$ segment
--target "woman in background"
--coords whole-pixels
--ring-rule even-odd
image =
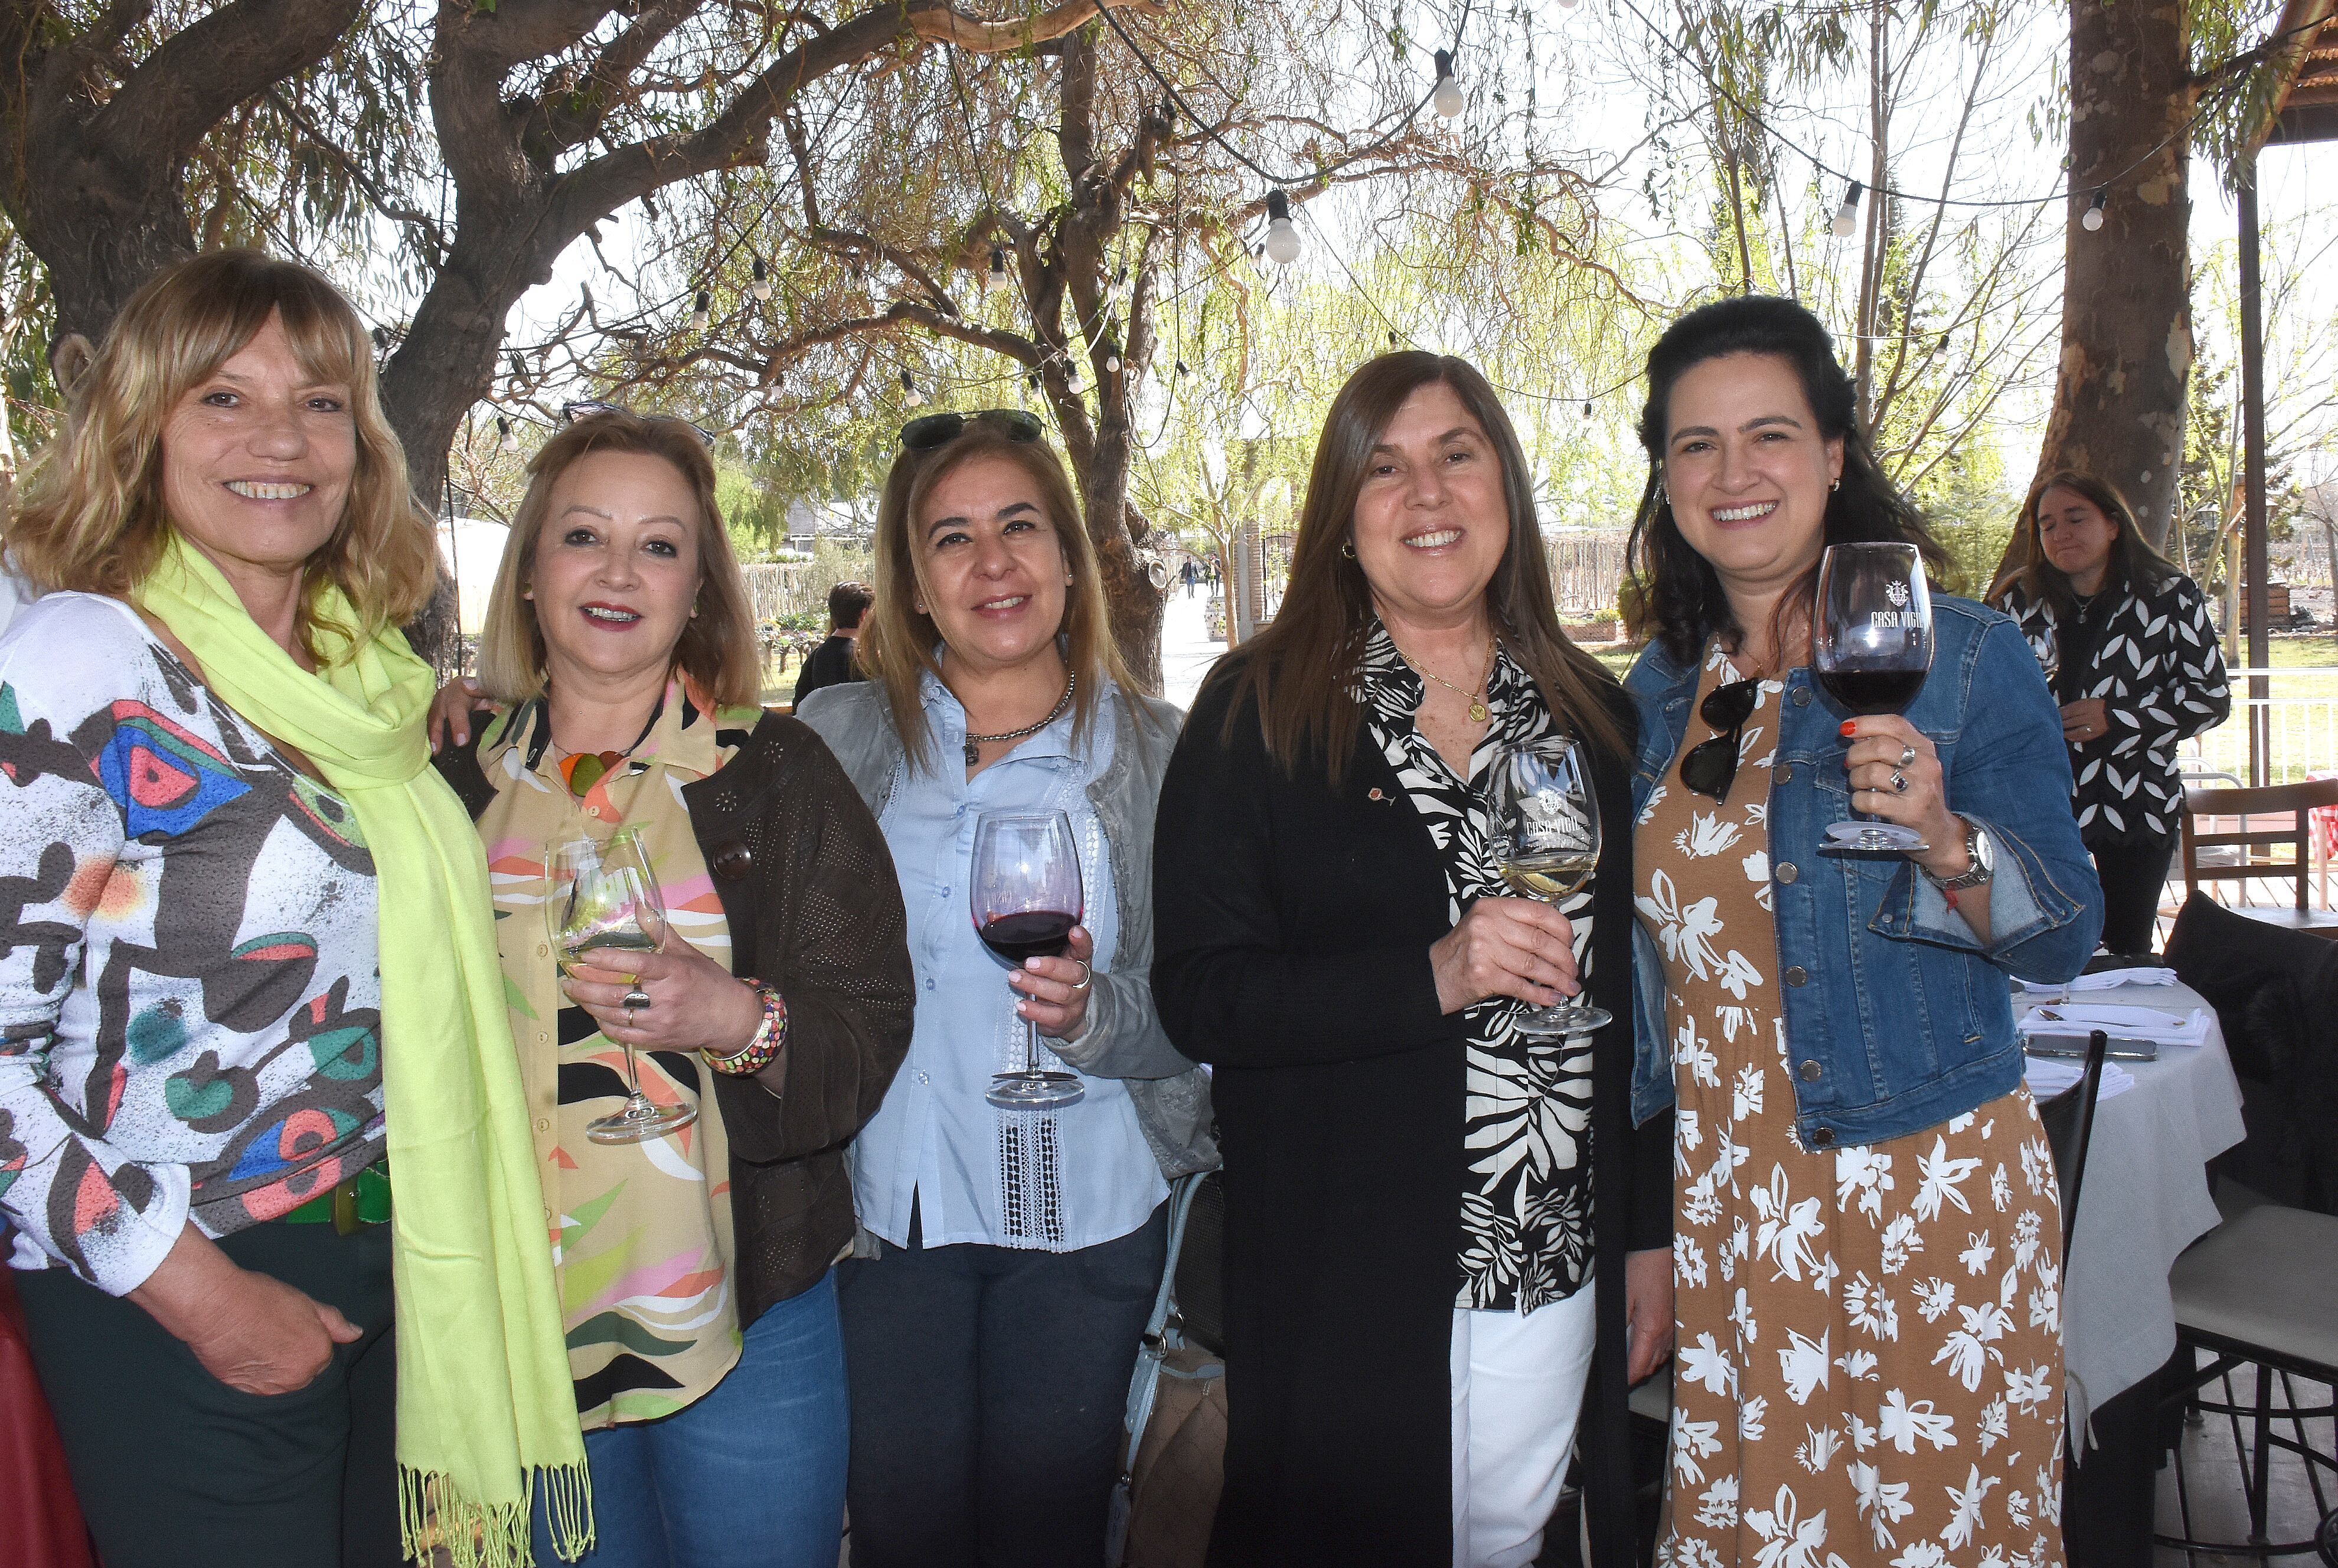
[[[2199,588],[2145,541],[2123,496],[2105,481],[2065,469],[2050,475],[2031,490],[2019,531],[2025,558],[1990,588],[1989,602],[2015,616],[2055,691],[2074,779],[2073,804],[2082,838],[2094,859],[2105,898],[2104,946],[2114,954],[2148,955],[2184,806],[2176,745],[2224,721],[2230,712],[2229,690],[2217,637]]]
[[[902,1073],[851,1152],[864,1244],[839,1270],[854,1414],[850,1502],[855,1568],[1093,1568],[1102,1558],[1127,1385],[1164,1261],[1168,1181],[1215,1163],[1207,1077],[1164,1036],[1151,996],[1153,836],[1158,784],[1177,730],[1176,710],[1133,691],[1112,640],[1099,566],[1065,469],[1029,413],[934,414],[909,423],[879,504],[875,603],[863,629],[860,661],[872,678],[813,692],[802,715],[830,743],[884,829],[907,908],[918,991],[915,1033]],[[1037,956],[1005,971],[976,936],[968,888],[977,823],[993,812],[1063,813],[1076,837],[1086,912],[1064,956]],[[984,1098],[995,1072],[1022,1066],[1026,1019],[1036,1032],[1042,1068],[1075,1074],[1084,1097],[1053,1111],[1000,1110]]]

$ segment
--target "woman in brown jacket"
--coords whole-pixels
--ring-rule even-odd
[[[706,447],[686,422],[607,411],[570,425],[539,452],[507,544],[484,636],[481,677],[505,710],[439,764],[475,814],[496,884],[503,967],[531,1111],[595,1505],[598,1544],[585,1563],[832,1566],[841,1531],[848,1416],[831,1264],[851,1240],[854,1209],[840,1151],[878,1107],[911,1037],[912,980],[892,862],[877,825],[826,747],[798,721],[759,711],[751,611],[721,522]],[[546,842],[622,832],[634,835],[663,890],[672,935],[662,949],[558,977],[544,924]],[[625,1046],[637,1059],[640,1091],[656,1105],[693,1109],[695,1121],[639,1142],[596,1142],[586,1125],[626,1100]]]

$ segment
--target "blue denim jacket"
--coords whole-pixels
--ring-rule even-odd
[[[1825,825],[1851,815],[1841,724],[1847,715],[1799,668],[1786,677],[1767,815],[1781,990],[1801,1140],[1812,1149],[1876,1142],[1922,1130],[2011,1091],[2023,1074],[2007,975],[2056,984],[2078,975],[2100,936],[2099,884],[2068,805],[2071,777],[2057,708],[2015,622],[1967,599],[1934,596],[1935,656],[1930,677],[1905,717],[1934,742],[1946,774],[1949,808],[1993,837],[1996,866],[1989,894],[1992,941],[1984,948],[1935,887],[1906,859],[1817,854]],[[1637,705],[1640,734],[1633,795],[1636,816],[1671,768],[1685,737],[1699,672],[1652,643],[1625,681]],[[1633,1115],[1640,1122],[1673,1102],[1662,960],[1645,926],[1636,927],[1636,1036]]]

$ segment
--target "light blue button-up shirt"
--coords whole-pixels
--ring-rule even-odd
[[[1069,712],[968,780],[958,762],[967,729],[963,708],[942,682],[928,674],[920,692],[938,764],[928,769],[904,760],[881,818],[904,897],[917,989],[913,1043],[879,1111],[851,1146],[852,1177],[862,1225],[896,1246],[906,1242],[914,1200],[925,1246],[970,1242],[1062,1252],[1114,1240],[1139,1229],[1168,1193],[1121,1080],[1082,1076],[1086,1096],[1077,1104],[1044,1114],[1000,1112],[983,1098],[995,1073],[1022,1067],[1024,1028],[1005,969],[976,936],[968,889],[977,824],[984,812],[1064,811],[1079,846],[1086,928],[1095,940],[1094,969],[1110,972],[1117,939],[1116,899],[1106,842],[1086,790],[1113,761],[1111,724],[1095,723],[1076,751]],[[1050,1053],[1042,1035],[1037,1049],[1042,1069],[1074,1071]],[[1106,712],[1110,688],[1096,696]]]

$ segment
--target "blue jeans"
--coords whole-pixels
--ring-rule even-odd
[[[771,1307],[746,1329],[740,1360],[720,1384],[692,1406],[662,1419],[601,1429],[584,1436],[594,1494],[596,1545],[580,1561],[590,1568],[835,1568],[841,1540],[850,1416],[833,1270],[810,1289]],[[541,1568],[557,1564],[540,1492],[535,1516],[535,1553]]]

